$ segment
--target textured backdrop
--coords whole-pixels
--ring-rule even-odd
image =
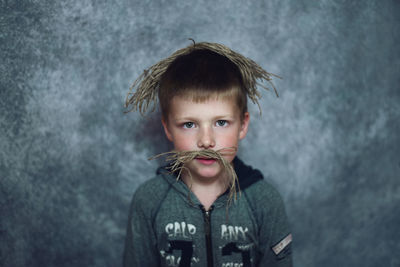
[[[123,114],[123,103],[130,84],[146,68],[175,51],[190,44],[187,38],[222,43],[256,61],[267,70],[285,78],[274,82],[280,93],[279,99],[271,92],[263,92],[261,117],[255,106],[251,107],[252,122],[249,135],[241,144],[240,155],[249,163],[262,170],[283,195],[293,229],[295,266],[319,267],[356,266],[400,266],[400,57],[400,1],[282,1],[278,0],[250,1],[65,1],[1,0],[0,27],[1,82],[0,91],[0,266],[120,266],[129,201],[135,188],[152,175],[158,163],[146,160],[150,155],[168,150],[169,146],[161,133],[157,114],[142,118],[136,113]]]

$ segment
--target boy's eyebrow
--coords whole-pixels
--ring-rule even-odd
[[[199,118],[194,117],[190,116],[181,116],[183,117],[179,117],[174,120],[179,121],[187,121],[187,120],[191,121],[195,121],[199,119]],[[212,118],[213,120],[224,119],[233,119],[234,117],[233,115],[229,114],[222,114],[224,115],[219,115]]]
[[[229,114],[225,115],[222,115],[214,117],[214,119],[232,119],[235,117],[233,115]]]

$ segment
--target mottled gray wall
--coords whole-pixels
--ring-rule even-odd
[[[123,114],[123,103],[129,86],[143,70],[178,49],[191,44],[186,38],[222,43],[253,59],[269,71],[281,75],[284,79],[274,81],[280,92],[279,99],[270,92],[263,92],[261,118],[255,106],[251,106],[252,120],[249,136],[241,145],[240,154],[245,160],[263,171],[282,193],[293,228],[295,266],[321,267],[354,266],[400,266],[400,128],[400,52],[400,1],[279,1],[84,1],[80,0],[58,1],[1,1],[0,26],[1,83],[0,101],[0,266],[120,266],[129,200],[135,188],[153,174],[158,162],[147,162],[147,157],[170,148],[160,131],[158,117],[153,115],[143,119],[137,114]]]

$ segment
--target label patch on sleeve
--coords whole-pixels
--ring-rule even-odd
[[[283,239],[276,245],[272,248],[275,254],[277,255],[288,245],[292,242],[292,234],[290,234]]]

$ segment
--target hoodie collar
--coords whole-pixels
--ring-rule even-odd
[[[241,191],[245,189],[256,182],[263,179],[263,177],[262,173],[258,170],[251,167],[243,163],[244,162],[237,157],[235,157],[233,161],[234,169],[238,177],[238,180]]]

